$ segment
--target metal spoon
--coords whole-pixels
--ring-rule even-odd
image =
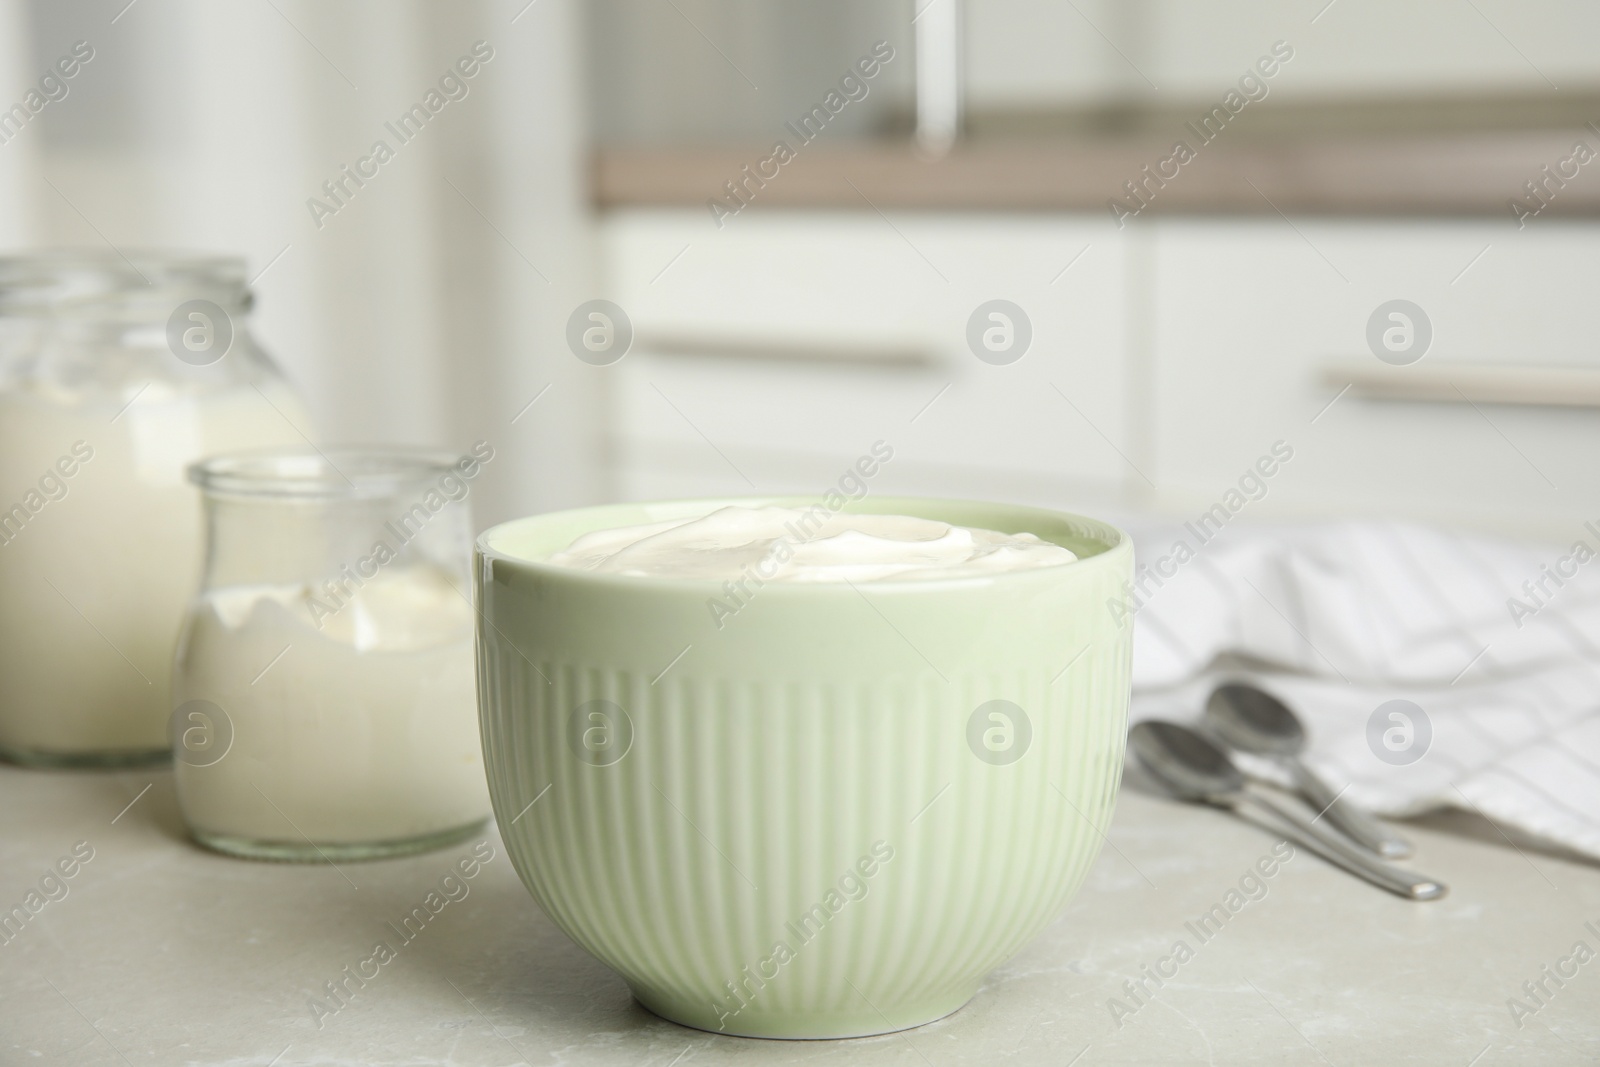
[[[1287,837],[1332,863],[1380,887],[1413,900],[1431,900],[1444,896],[1447,887],[1437,881],[1388,865],[1349,843],[1342,836],[1320,827],[1306,817],[1250,789],[1226,753],[1198,732],[1170,721],[1144,721],[1131,727],[1128,742],[1143,767],[1177,798],[1228,808],[1243,817],[1242,809],[1253,806],[1290,829]]]
[[[1205,707],[1204,722],[1223,742],[1243,752],[1272,758],[1289,770],[1297,788],[1309,803],[1357,843],[1383,857],[1394,859],[1409,857],[1413,851],[1411,843],[1341,797],[1299,759],[1307,740],[1302,723],[1292,710],[1271,694],[1247,684],[1226,684],[1215,689]]]

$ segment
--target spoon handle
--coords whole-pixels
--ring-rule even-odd
[[[1384,858],[1401,859],[1411,855],[1412,849],[1410,842],[1396,834],[1365,811],[1347,801],[1298,759],[1289,759],[1289,764],[1300,791],[1315,810],[1322,814],[1358,844]]]
[[[1290,838],[1332,863],[1382,888],[1413,900],[1432,900],[1443,896],[1447,890],[1443,884],[1420,875],[1387,864],[1351,844],[1340,836],[1319,826],[1303,815],[1255,792],[1246,792],[1241,799],[1253,804],[1293,829]]]

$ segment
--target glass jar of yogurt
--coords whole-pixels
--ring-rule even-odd
[[[59,252],[0,260],[0,759],[43,765],[110,765],[164,759],[168,753],[169,673],[182,616],[201,564],[201,516],[198,496],[183,478],[190,462],[223,450],[301,443],[306,416],[284,380],[251,338],[246,322],[251,303],[242,259],[167,253]]]
[[[467,495],[493,449],[483,442],[463,458],[401,450],[276,450],[216,457],[190,469],[204,494],[208,543],[202,588],[190,605],[174,668],[173,738],[177,795],[185,821],[197,841],[221,851],[258,858],[335,861],[410,853],[453,843],[479,831],[490,809],[479,738],[469,573],[472,530]]]

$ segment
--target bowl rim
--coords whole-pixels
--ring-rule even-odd
[[[760,585],[764,596],[809,596],[858,592],[863,583],[876,595],[905,595],[932,590],[981,589],[1010,584],[1022,585],[1063,574],[1083,574],[1091,570],[1117,566],[1134,551],[1129,533],[1104,519],[1035,505],[964,498],[875,494],[850,500],[841,511],[862,502],[910,507],[982,507],[1034,514],[1089,527],[1103,535],[1104,550],[1068,563],[989,574],[866,582],[767,582]],[[819,499],[809,495],[759,494],[742,496],[625,501],[552,511],[505,521],[483,530],[474,540],[474,559],[492,562],[494,567],[520,568],[543,579],[635,592],[691,592],[698,596],[722,594],[729,579],[644,576],[597,573],[526,558],[493,547],[491,541],[520,527],[583,515],[638,508],[703,509],[702,514],[723,506],[815,505]],[[919,517],[917,511],[901,510],[877,514],[908,514]]]

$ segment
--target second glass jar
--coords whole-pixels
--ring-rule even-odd
[[[479,739],[470,594],[470,483],[493,452],[482,444],[463,458],[398,450],[278,451],[217,457],[190,469],[205,498],[207,549],[204,582],[187,615],[173,674],[173,737],[177,793],[184,819],[197,840],[220,851],[260,858],[315,860],[368,858],[437,848],[477,833],[490,811]]]

